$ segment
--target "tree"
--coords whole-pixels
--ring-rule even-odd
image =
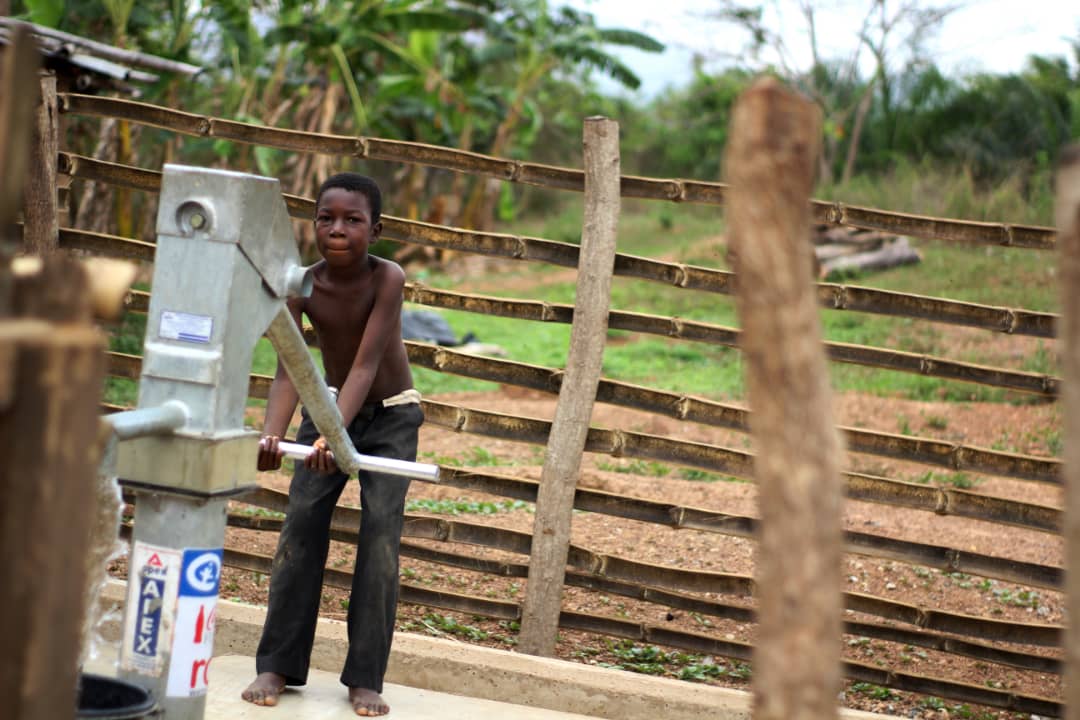
[[[564,6],[551,14],[546,0],[506,0],[490,18],[485,29],[485,46],[480,50],[490,68],[495,63],[502,117],[484,151],[495,156],[511,155],[515,148],[515,135],[526,118],[531,118],[533,125],[541,121],[539,109],[533,100],[538,87],[551,76],[567,75],[591,71],[599,72],[632,89],[640,85],[640,79],[606,47],[613,45],[630,47],[658,53],[665,47],[650,36],[631,30],[599,28],[591,14]],[[463,213],[462,223],[469,227],[484,229],[490,227],[493,211],[500,187],[499,180],[475,182]]]
[[[809,96],[822,109],[824,137],[820,174],[824,183],[832,182],[838,170],[846,182],[854,171],[867,117],[872,108],[875,90],[886,129],[882,140],[890,147],[896,132],[894,79],[907,70],[928,64],[924,44],[944,19],[958,8],[957,4],[912,0],[871,0],[845,55],[825,57],[820,50],[818,32],[821,4],[808,0],[798,0],[794,3],[806,32],[809,48],[809,64],[801,63],[776,26],[784,14],[779,0],[773,0],[768,6],[743,4],[738,0],[725,0],[713,18],[740,28],[748,34],[745,65],[752,70],[773,72]],[[862,73],[868,62],[871,70],[865,78]]]

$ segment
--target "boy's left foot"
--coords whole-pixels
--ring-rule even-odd
[[[370,689],[360,688],[349,688],[349,699],[356,714],[360,716],[378,716],[387,714],[390,710],[390,708],[379,694]]]

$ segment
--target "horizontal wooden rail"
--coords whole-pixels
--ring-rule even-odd
[[[828,341],[824,343],[829,358],[834,361],[951,380],[967,382],[1039,395],[1048,399],[1057,398],[1061,379],[1050,375],[1010,370],[889,349]],[[432,306],[535,321],[571,323],[573,306],[538,301],[514,300],[437,290],[413,284],[405,292],[406,301]],[[611,328],[734,347],[738,347],[740,329],[708,323],[623,311],[610,311],[608,324]]]
[[[1056,484],[1061,484],[1061,461],[1057,459],[1005,452],[923,437],[885,433],[841,425],[849,451],[945,468],[959,472],[969,472]],[[405,341],[411,364],[443,372],[557,394],[561,386],[562,370],[465,353],[425,343]],[[597,401],[747,433],[750,412],[742,407],[602,378],[598,388]],[[149,293],[131,290],[128,297],[129,310],[145,312],[149,304]]]
[[[963,471],[1057,484],[1061,484],[1061,461],[1056,459],[1009,453],[922,437],[892,434],[841,426],[850,451]],[[409,360],[414,365],[457,375],[527,388],[557,395],[561,386],[562,370],[466,353],[425,343],[406,342]],[[748,432],[750,412],[742,407],[602,378],[597,394],[598,401],[713,426],[744,432]]]
[[[845,472],[846,494],[850,499],[909,508],[1015,526],[1052,533],[1061,533],[1062,513],[1060,509],[958,490],[904,482],[853,472]],[[729,448],[619,430],[591,428],[586,439],[586,450],[622,457],[633,457],[679,464],[746,479],[752,479],[753,455]],[[454,430],[546,446],[550,430],[550,421],[482,411],[426,400],[422,403],[427,421]],[[115,377],[138,378],[141,370],[141,357],[109,351],[107,372]],[[270,376],[250,375],[248,396],[266,399],[272,379]]]
[[[1048,338],[1054,337],[1058,315],[1024,309],[993,306],[851,285],[819,283],[817,287],[819,304],[824,308],[927,320],[1006,333]],[[437,248],[522,260],[541,261],[567,267],[578,267],[578,245],[537,238],[462,230],[384,215],[384,236],[390,239]],[[614,272],[617,276],[630,277],[687,289],[731,295],[734,273],[691,265],[660,261],[617,253]],[[62,173],[85,179],[100,181],[153,193],[159,192],[161,173],[98,160],[68,153],[59,153],[58,162]],[[309,220],[314,215],[314,200],[283,194],[291,216]]]
[[[1055,674],[1062,674],[1063,663],[1060,658],[1011,650],[992,645],[962,640],[938,633],[850,620],[844,623],[844,630],[847,634],[905,644],[1022,669]],[[577,572],[568,571],[566,585],[652,603],[676,609],[749,624],[757,621],[756,611],[751,607],[732,605],[675,591]],[[505,577],[528,578],[528,564],[509,561],[498,561],[436,549],[404,540],[401,549],[402,556],[470,571]],[[238,528],[280,533],[282,519],[233,512],[228,515],[228,525]],[[355,531],[334,527],[333,538],[345,542],[355,542]],[[285,502],[268,494],[261,498],[265,504],[280,508]]]
[[[874,558],[894,560],[937,569],[943,572],[960,572],[1059,591],[1062,587],[1063,568],[1026,562],[854,531],[845,531],[845,551]],[[757,519],[698,508],[677,505],[579,488],[575,495],[575,509],[683,529],[691,529],[750,539],[756,539]],[[443,467],[440,478],[444,485],[532,502],[536,500],[537,483],[533,481]],[[284,512],[283,506],[269,508]],[[262,502],[268,502],[268,496],[263,496]]]
[[[1061,591],[1063,570],[1059,567],[1031,563],[855,531],[845,531],[845,551],[855,554],[925,566],[947,572],[960,572]],[[575,496],[575,509],[668,526],[677,529],[692,529],[755,540],[758,520],[752,517],[734,515],[710,510],[579,488]],[[440,484],[532,502],[536,499],[536,482],[528,480],[443,466],[440,476]]]
[[[1059,391],[1060,379],[1049,375],[1010,370],[889,349],[827,341],[823,344],[830,360],[950,380],[968,382],[1039,395],[1048,399],[1055,398]],[[433,289],[413,284],[405,293],[405,300],[430,306],[533,321],[571,323],[574,306],[527,300],[507,300],[500,298]],[[738,348],[741,331],[737,328],[676,318],[614,310],[609,313],[610,328]]]
[[[125,99],[63,93],[58,95],[61,112],[123,119],[191,136],[222,139],[286,150],[418,164],[542,187],[583,192],[585,175],[581,170],[519,161],[420,143],[390,140],[361,136],[326,135],[238,122],[188,113]],[[949,241],[1050,250],[1056,247],[1056,233],[1052,228],[1001,223],[987,223],[913,215],[848,205],[838,202],[812,201],[813,218],[819,223],[854,227]],[[661,179],[633,176],[621,176],[621,194],[625,197],[720,205],[724,203],[726,184],[680,179]]]
[[[843,661],[843,672],[848,679],[868,682],[887,687],[1023,712],[1055,715],[1061,712],[1060,703],[1046,698],[1019,695],[1005,691],[936,678],[897,672],[852,661]],[[625,638],[640,642],[748,661],[752,658],[752,646],[742,642],[722,640],[703,634],[683,632],[622,619],[562,611],[558,625],[564,628]],[[521,611],[517,604],[443,591],[402,583],[401,599],[406,602],[504,620],[519,620]],[[225,564],[239,569],[269,574],[272,570],[272,558],[225,548]],[[324,581],[327,585],[347,590],[353,585],[351,573],[326,567]],[[964,616],[956,616],[967,628],[972,626]]]
[[[845,592],[843,596],[846,609],[905,623],[926,630],[954,633],[986,640],[1052,647],[1060,647],[1063,628],[1053,625],[1006,622],[912,605],[871,595]],[[681,593],[691,592],[724,594],[751,599],[755,593],[753,577],[735,574],[698,571],[692,572],[669,566],[648,564],[614,556],[595,553],[585,548],[571,545],[567,561],[568,567],[591,576]],[[424,539],[463,544],[528,555],[531,541],[530,534],[482,524],[411,514],[405,518],[403,537]],[[359,509],[337,506],[333,515],[333,539],[355,543],[360,521]],[[287,494],[267,488],[261,488],[239,500],[267,509],[281,511],[287,501]],[[280,526],[268,521],[261,526],[269,530],[279,530]]]

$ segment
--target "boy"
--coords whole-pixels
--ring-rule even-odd
[[[368,248],[381,234],[381,194],[374,180],[351,172],[330,177],[320,186],[314,223],[318,249],[323,259],[313,268],[314,286],[310,297],[289,300],[289,308],[297,324],[306,313],[318,336],[328,385],[341,388],[336,402],[352,442],[360,453],[415,461],[419,426],[424,421],[401,336],[404,273],[397,264],[368,254]],[[275,705],[285,685],[303,685],[306,681],[321,595],[322,576],[328,550],[331,513],[348,479],[335,465],[325,442],[304,410],[296,441],[314,446],[314,452],[296,468],[290,487],[288,508],[272,570],[267,618],[256,659],[257,676],[241,697],[257,705]],[[398,558],[408,480],[403,477],[360,471],[361,526],[348,612],[349,651],[341,677],[356,715],[385,715],[390,709],[380,696],[394,628],[399,581]],[[278,447],[298,402],[297,392],[280,361],[269,393],[257,467],[259,471],[280,468],[284,453]]]

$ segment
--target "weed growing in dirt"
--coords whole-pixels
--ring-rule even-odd
[[[444,636],[448,635],[457,636],[473,641],[481,641],[489,638],[489,633],[475,626],[464,624],[451,617],[435,613],[426,613],[421,621],[404,623],[401,629],[405,631],[423,631],[436,636]]]
[[[281,520],[285,519],[285,513],[256,506],[246,505],[237,505],[230,510],[237,514],[253,517],[262,517]]]
[[[627,474],[655,477],[664,477],[671,473],[671,468],[655,461],[646,461],[638,459],[634,459],[627,462],[614,462],[602,461],[598,463],[598,468],[605,471]]]
[[[946,417],[938,415],[932,415],[927,417],[925,421],[927,426],[935,430],[939,430],[939,431],[947,429],[948,425],[948,420]]]
[[[927,471],[916,478],[916,482],[923,484],[933,484],[939,486],[951,486],[960,489],[971,489],[980,483],[981,479],[972,477],[966,473],[961,472],[945,473],[940,473],[932,471]]]
[[[870,683],[862,682],[856,682],[851,685],[851,690],[858,693],[879,701],[889,700],[895,698],[895,693],[890,689]]]
[[[501,460],[494,454],[485,448],[474,446],[462,457],[447,455],[440,455],[430,452],[421,453],[420,458],[435,464],[456,467],[486,467],[510,464]]]
[[[490,515],[502,512],[521,510],[528,512],[534,512],[535,508],[533,504],[518,500],[507,500],[494,502],[488,501],[476,501],[463,498],[438,500],[421,498],[406,501],[406,512],[424,511],[436,514],[452,515],[473,514]]]
[[[1033,590],[1019,589],[998,588],[992,591],[996,599],[1003,604],[1011,606],[1034,609],[1039,608],[1039,593]]]
[[[596,663],[600,666],[626,670],[643,674],[673,676],[683,680],[696,681],[705,681],[713,678],[726,677],[741,680],[748,680],[753,672],[748,664],[733,660],[717,660],[710,656],[704,656],[675,652],[666,652],[655,646],[649,645],[640,645],[630,640],[612,641],[607,641],[608,649],[620,662],[616,663]]]
[[[681,468],[678,472],[678,476],[682,479],[699,482],[715,482],[719,481],[740,482],[748,482],[745,480],[693,468]]]

